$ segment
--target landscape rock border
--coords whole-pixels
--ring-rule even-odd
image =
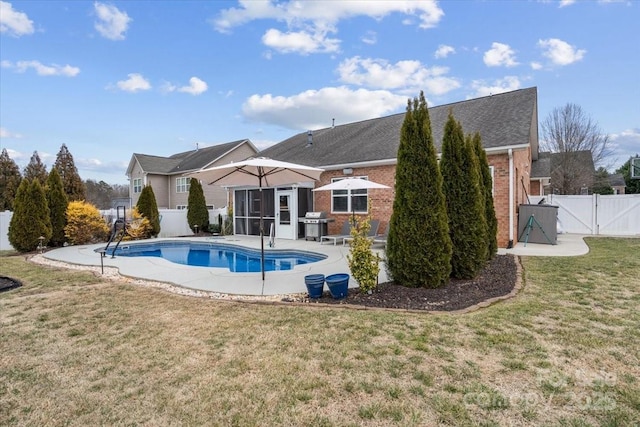
[[[473,312],[490,306],[501,301],[513,298],[519,293],[523,286],[523,270],[521,257],[513,255],[516,269],[515,284],[509,293],[484,300],[461,309],[453,310],[433,310],[402,308],[372,306],[344,303],[327,303],[312,301],[308,298],[307,293],[280,295],[257,296],[251,295],[237,295],[197,290],[186,288],[168,283],[143,280],[121,275],[116,267],[104,267],[104,274],[100,267],[79,265],[50,260],[39,254],[27,256],[27,260],[38,264],[61,268],[85,271],[91,271],[95,276],[114,281],[158,289],[174,294],[191,297],[213,299],[221,301],[236,302],[269,305],[283,305],[303,307],[326,308],[334,308],[405,313],[442,314],[464,314]]]

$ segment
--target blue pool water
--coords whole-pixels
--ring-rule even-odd
[[[261,272],[261,260],[260,251],[258,250],[220,243],[182,242],[156,242],[152,243],[121,244],[115,252],[115,256],[140,257],[159,257],[175,263],[192,266],[226,268],[232,272]],[[310,252],[283,250],[265,250],[265,271],[291,270],[295,265],[311,263],[326,259],[325,255]],[[112,255],[110,247],[107,255]]]

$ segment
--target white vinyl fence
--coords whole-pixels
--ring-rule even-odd
[[[13,250],[13,248],[9,242],[8,237],[8,233],[9,225],[11,218],[13,214],[11,211],[2,211],[0,214],[0,250]]]
[[[187,217],[187,210],[185,209],[180,210],[174,209],[159,209],[161,230],[159,236],[160,237],[172,237],[189,235],[193,234],[188,224]],[[228,214],[226,208],[209,210],[209,224],[218,224],[218,214],[222,215],[223,222]],[[117,214],[116,208],[109,210],[102,210],[101,213],[107,222],[110,223],[116,218]],[[131,211],[127,211],[127,215],[129,215]]]
[[[615,236],[640,236],[640,194],[618,195],[595,195],[564,195],[530,196],[530,203],[535,204],[544,198],[547,204],[558,206],[558,230],[566,233]]]
[[[161,218],[161,231],[159,237],[173,237],[193,234],[188,225],[187,216],[187,210],[161,209],[159,211]],[[9,211],[2,211],[0,214],[0,250],[14,250],[9,242],[8,237],[8,230],[10,221],[13,213]],[[210,224],[218,224],[218,214],[222,215],[222,221],[224,222],[227,216],[227,211],[225,207],[220,209],[209,210],[209,220]],[[115,208],[110,210],[104,210],[100,211],[108,225],[116,218],[117,213]],[[130,215],[129,210],[126,215]]]

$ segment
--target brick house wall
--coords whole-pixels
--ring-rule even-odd
[[[529,194],[532,195],[544,195],[542,186],[540,180],[531,180],[530,183],[530,189]]]
[[[342,178],[350,176],[366,176],[371,181],[389,186],[389,189],[379,189],[369,190],[368,194],[372,212],[372,218],[380,220],[379,233],[383,232],[390,219],[392,211],[395,193],[394,189],[395,181],[395,165],[386,165],[373,167],[353,168],[353,173],[349,175],[345,175],[342,170],[330,170],[323,173],[320,181],[316,183],[316,188],[331,183],[332,178]],[[340,232],[344,222],[349,220],[351,213],[331,213],[331,191],[319,191],[314,193],[314,209],[317,211],[327,211],[330,217],[334,218],[335,222],[329,223],[328,234],[336,234]],[[356,212],[356,216],[362,216]]]
[[[372,210],[372,218],[380,220],[379,233],[383,232],[391,217],[395,194],[394,190],[395,180],[395,165],[353,168],[353,174],[345,175],[342,170],[328,170],[322,174],[320,182],[316,183],[316,187],[331,183],[332,178],[351,176],[366,176],[371,180],[392,187],[388,189],[369,190],[369,198]],[[509,157],[508,152],[494,154],[488,153],[488,164],[493,167],[494,191],[494,205],[498,222],[498,246],[504,248],[508,246],[510,240],[509,227]],[[523,203],[527,203],[527,193],[523,190],[531,188],[529,175],[531,161],[530,148],[513,151],[514,180],[513,185],[514,196],[513,213],[513,225],[512,232],[513,244],[517,243],[517,218],[518,206]],[[328,234],[335,234],[339,233],[344,222],[349,220],[351,213],[331,213],[331,191],[314,192],[315,211],[328,211],[330,216],[336,221],[329,224]]]

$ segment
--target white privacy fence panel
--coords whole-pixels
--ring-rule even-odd
[[[617,196],[611,195],[607,195],[598,197],[598,224],[599,230],[598,234],[611,235],[640,235],[640,195],[621,195]]]
[[[187,209],[180,210],[174,209],[159,209],[160,219],[160,225],[161,229],[159,237],[172,237],[189,235],[193,234],[188,224],[187,217]],[[222,215],[223,222],[228,214],[226,208],[209,210],[209,224],[218,224],[218,214]],[[102,210],[101,213],[107,222],[110,223],[116,218],[117,213],[115,208],[110,210]],[[126,216],[130,215],[129,209]]]
[[[0,214],[0,250],[13,250],[13,248],[9,242],[8,235],[9,224],[13,214],[11,211],[2,211]]]
[[[616,235],[633,236],[640,235],[640,194],[620,195],[594,195],[580,196],[562,195],[530,196],[530,202],[534,204],[544,198],[546,203],[558,206],[558,229],[562,232],[580,234],[605,235]]]

